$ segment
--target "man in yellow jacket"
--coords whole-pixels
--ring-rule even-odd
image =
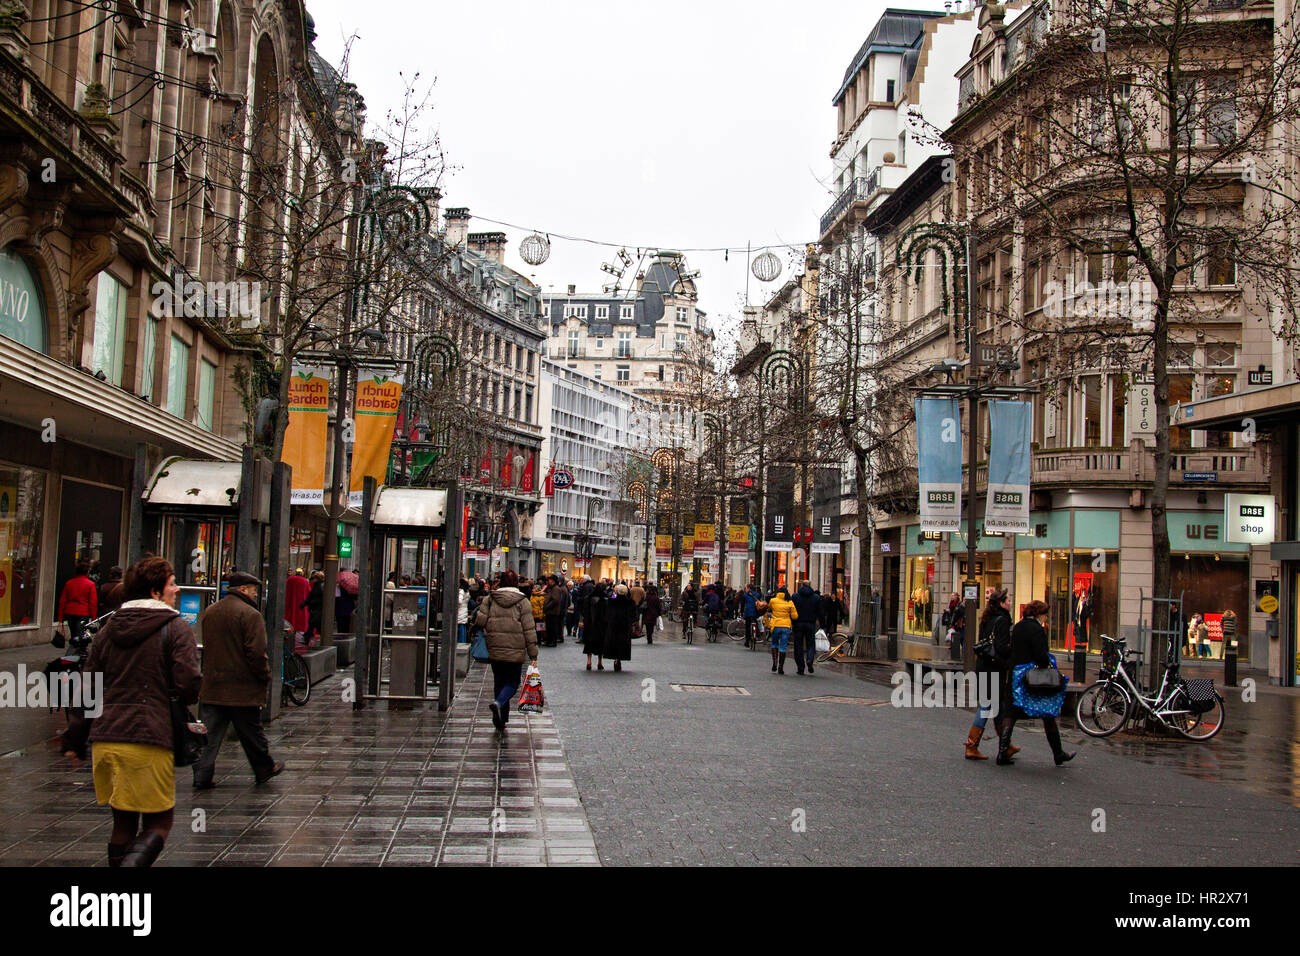
[[[798,619],[798,613],[786,589],[783,585],[769,600],[766,619],[766,624],[771,637],[772,671],[784,675],[784,664],[793,622]]]

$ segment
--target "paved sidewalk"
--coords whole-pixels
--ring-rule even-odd
[[[505,742],[497,742],[486,705],[492,684],[475,665],[447,715],[439,715],[435,703],[390,710],[380,703],[357,713],[341,700],[339,675],[315,686],[307,708],[293,708],[267,729],[273,755],[288,762],[288,770],[263,787],[256,787],[238,742],[228,739],[219,757],[215,790],[192,792],[189,768],[178,768],[176,824],[157,866],[367,865],[477,864],[486,865],[597,864],[591,833],[550,715],[512,715]],[[68,763],[46,742],[0,761],[0,865],[106,865],[105,846],[111,826],[109,811],[95,803],[89,765]]]

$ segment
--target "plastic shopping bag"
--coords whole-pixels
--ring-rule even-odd
[[[819,628],[815,634],[815,639],[816,651],[819,653],[827,653],[830,649],[830,644],[829,639],[824,629]]]
[[[518,711],[526,713],[541,713],[545,703],[544,693],[539,670],[535,664],[529,664],[525,676],[518,705]]]
[[[660,631],[666,630],[665,629],[664,621],[661,615],[657,620],[656,628]]]

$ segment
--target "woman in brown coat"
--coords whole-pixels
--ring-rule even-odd
[[[503,733],[508,719],[510,701],[522,682],[523,661],[535,663],[538,655],[537,635],[530,600],[518,587],[518,576],[513,570],[507,570],[501,573],[500,586],[486,597],[476,616],[476,623],[483,628],[494,680],[494,699],[490,705],[493,723],[499,733]]]
[[[186,705],[198,699],[200,676],[195,635],[174,608],[178,592],[172,566],[163,558],[151,557],[139,561],[127,571],[123,587],[127,599],[93,641],[85,668],[87,674],[103,673],[102,713],[94,720],[91,731],[93,779],[98,802],[112,807],[113,827],[108,846],[109,866],[150,866],[158,856],[171,829],[175,802],[173,739],[169,698],[174,694]]]

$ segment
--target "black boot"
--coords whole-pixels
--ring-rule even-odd
[[[777,672],[778,668],[778,652],[775,648],[771,650],[772,662],[772,672]]]
[[[117,868],[121,866],[123,858],[126,853],[128,848],[128,844],[116,844],[110,842],[107,846],[109,868]]]
[[[779,659],[778,674],[784,674],[784,665],[787,655],[786,653],[782,652],[779,655]]]
[[[120,865],[125,868],[138,867],[150,867],[162,851],[165,842],[163,837],[155,831],[148,831],[138,837],[125,852]]]
[[[1055,719],[1047,719],[1044,721],[1045,727],[1045,733],[1052,751],[1055,765],[1060,766],[1076,757],[1076,752],[1065,752],[1062,746],[1060,734]]]
[[[997,755],[995,761],[996,765],[1013,765],[1014,761],[1008,752],[1014,725],[1010,720],[1003,723],[999,737],[999,743]]]

